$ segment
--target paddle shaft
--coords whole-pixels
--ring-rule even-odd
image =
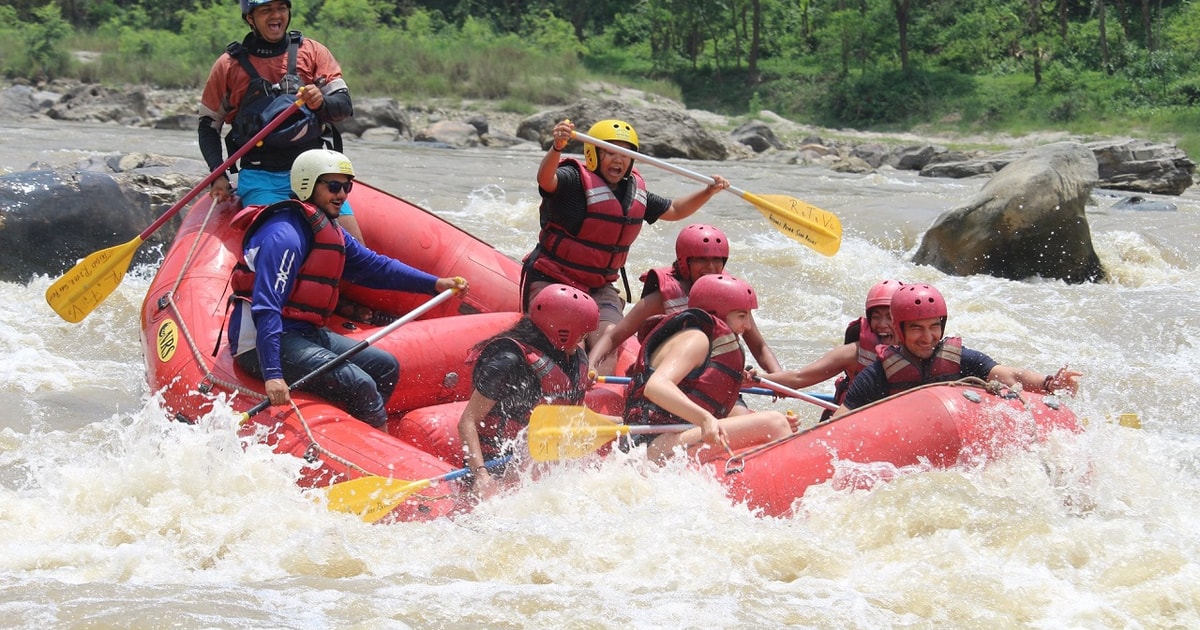
[[[802,216],[794,210],[790,211],[767,198],[730,185],[725,189],[755,206],[765,214],[775,228],[825,255],[833,255],[840,245],[841,237],[840,221],[827,212],[788,198],[788,200],[809,208],[809,212],[818,213],[837,224],[836,231],[828,225],[809,217]],[[573,131],[572,136],[587,143],[701,182],[710,186],[716,183],[713,178],[634,150],[607,142],[578,131]]]
[[[436,477],[429,479],[430,484],[445,481],[454,480],[471,475],[471,469],[467,467],[463,467]],[[491,460],[484,463],[484,468],[490,469],[504,465],[513,459],[512,455],[507,456]]]
[[[713,178],[651,156],[595,138],[579,131],[574,131],[572,135],[582,141],[628,157],[637,161],[647,163],[679,175],[685,176],[710,186],[716,183]],[[727,190],[744,198],[747,192],[730,185]]]
[[[681,423],[679,424],[657,425],[617,425],[620,433],[627,433],[631,435],[654,434],[679,433],[699,427],[698,425],[687,423]]]
[[[744,394],[778,396],[779,392],[763,387],[743,387],[740,391]],[[623,384],[628,384],[632,380],[628,377],[614,376],[601,376],[596,379],[600,383]],[[811,394],[803,393],[804,395],[813,397],[820,401],[833,402],[832,396],[827,394]]]
[[[67,321],[76,323],[82,320],[120,284],[138,247],[230,167],[284,121],[292,113],[297,110],[302,101],[297,100],[272,120],[248,142],[237,150],[219,167],[213,171],[137,236],[128,242],[93,253],[80,261],[58,279],[47,289],[46,298],[52,309]]]
[[[289,385],[289,391],[297,389],[313,379],[342,364],[363,350],[400,327],[419,317],[446,300],[459,289],[451,288],[444,291],[395,321],[360,341],[352,347]],[[270,406],[270,399],[264,399],[242,415],[241,423],[245,423],[252,417]]]
[[[194,188],[172,206],[140,234],[138,238],[143,241],[159,229],[172,217],[231,167],[239,159],[254,148],[290,116],[299,109],[303,101],[298,99],[274,118],[248,141],[240,147],[224,162],[207,176]]]
[[[390,514],[395,508],[417,492],[439,482],[457,479],[471,474],[470,468],[461,468],[438,476],[418,481],[407,481],[372,475],[334,484],[325,490],[330,510],[359,514],[365,522],[375,522]],[[485,462],[484,466],[489,469],[506,464],[513,459],[511,455]]]
[[[815,404],[828,410],[834,410],[838,409],[838,405],[833,402],[824,400],[774,382],[762,377],[756,377],[755,380],[762,383],[775,391]]]

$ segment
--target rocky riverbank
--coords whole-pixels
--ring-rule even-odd
[[[682,104],[660,96],[607,84],[594,84],[582,88],[588,99],[527,115],[506,111],[496,103],[483,101],[443,103],[404,104],[393,98],[356,97],[354,118],[338,124],[344,135],[384,142],[421,142],[449,148],[530,146],[531,150],[548,147],[551,126],[563,117],[582,122],[619,117],[636,122],[644,153],[658,157],[719,161],[737,159],[821,167],[841,172],[864,173],[884,168],[919,171],[924,176],[958,178],[993,174],[1033,147],[1061,141],[1084,143],[1096,156],[1100,169],[1099,187],[1133,192],[1178,195],[1192,185],[1196,164],[1174,145],[1130,138],[1088,139],[1061,133],[1040,133],[1018,138],[1009,136],[926,136],[823,129],[798,124],[764,110],[748,121],[688,108]],[[198,91],[161,90],[146,86],[118,87],[63,81],[36,86],[19,83],[0,85],[0,118],[97,122],[164,129],[194,129],[196,122]]]
[[[0,117],[13,120],[32,117],[60,120],[113,123],[140,127],[193,129],[199,94],[198,90],[163,90],[148,86],[117,87],[60,80],[38,85],[18,80],[14,82],[0,82]],[[515,138],[522,122],[530,115],[506,111],[498,102],[484,101],[429,102],[422,104],[401,104],[394,99],[358,96],[355,103],[361,118],[381,116],[383,121],[364,120],[347,125],[354,133],[370,132],[385,137],[393,132],[411,141],[420,132],[444,121],[473,121],[485,124],[493,138]],[[840,129],[826,129],[796,123],[764,110],[756,118],[770,126],[779,142],[786,146],[799,146],[816,137],[830,142],[853,145],[873,143],[895,146],[929,143],[943,145],[959,150],[1002,150],[1026,148],[1063,140],[1088,141],[1062,132],[1045,132],[1018,137],[1001,134],[985,135],[962,135],[899,133],[886,134]],[[714,112],[687,109],[683,104],[668,98],[610,84],[583,85],[582,92],[593,100],[622,102],[636,108],[657,108],[685,112],[703,128],[715,134],[728,134],[743,122]],[[730,146],[732,157],[750,157],[756,153],[752,147]],[[401,120],[389,120],[385,109],[390,107]]]

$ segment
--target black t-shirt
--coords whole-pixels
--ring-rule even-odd
[[[497,402],[494,412],[507,418],[525,420],[533,409],[543,398],[540,379],[528,363],[521,348],[511,339],[501,338],[491,341],[481,352],[473,368],[473,386],[484,396]],[[561,365],[568,361],[565,355],[555,349],[540,348],[552,360]],[[568,374],[574,375],[578,371],[568,370]]]
[[[877,360],[872,364],[863,369],[850,384],[842,404],[849,409],[855,409],[888,396],[889,389],[886,375],[881,360]],[[998,364],[991,357],[981,352],[963,347],[961,352],[960,373],[949,380],[954,380],[967,377],[976,377],[986,381],[991,370]]]
[[[581,174],[573,163],[559,165],[556,171],[558,186],[554,193],[548,193],[539,187],[539,192],[544,200],[541,207],[541,222],[542,226],[552,221],[565,229],[572,234],[577,234],[585,217],[586,209],[586,198]],[[671,200],[647,191],[646,208],[644,223],[653,224],[670,208]],[[635,183],[631,174],[620,181],[614,192],[617,199],[621,200],[623,208],[628,209],[634,197]]]

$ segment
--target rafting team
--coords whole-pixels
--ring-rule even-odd
[[[726,272],[730,241],[717,226],[695,224],[678,231],[674,264],[644,272],[642,296],[628,311],[615,283],[644,224],[685,220],[730,183],[723,177],[684,197],[669,199],[649,192],[629,153],[639,150],[638,134],[627,121],[601,120],[586,135],[628,151],[618,152],[585,141],[582,160],[561,155],[576,129],[565,119],[552,128],[553,141],[537,168],[541,227],[535,247],[524,257],[520,285],[523,316],[514,327],[477,345],[471,354],[474,387],[458,426],[477,495],[486,495],[494,482],[485,463],[511,451],[535,404],[580,405],[597,375],[612,375],[621,343],[636,334],[641,346],[629,373],[623,422],[642,425],[695,424],[684,432],[636,435],[626,446],[646,443],[648,456],[659,461],[682,449],[736,449],[785,437],[799,429],[795,416],[773,411],[751,411],[740,398],[741,388],[758,377],[747,365],[743,340],[767,379],[791,388],[807,387],[839,375],[835,397],[839,407],[823,421],[915,386],[972,377],[1038,392],[1076,391],[1081,373],[1065,367],[1050,375],[1004,365],[944,334],[948,313],[945,299],[935,287],[886,279],[869,289],[863,315],[848,325],[844,343],[799,370],[783,370],[754,322],[757,294],[749,283]],[[289,401],[289,385],[358,343],[323,326],[338,304],[338,283],[344,279],[369,287],[429,293],[470,290],[466,278],[438,278],[367,248],[346,199],[356,175],[332,124],[353,114],[351,99],[339,65],[325,46],[290,30],[291,0],[241,0],[242,16],[252,31],[214,63],[201,100],[199,139],[202,154],[213,170],[222,163],[221,128],[230,125],[225,141],[231,153],[298,99],[304,104],[261,144],[242,156],[236,192],[246,207],[234,220],[246,225],[244,249],[232,281],[236,304],[228,323],[229,346],[239,366],[263,380],[272,405]],[[385,402],[398,381],[399,365],[388,353],[368,347],[303,386],[378,429],[386,426]],[[219,202],[235,193],[227,176],[216,179],[209,193]]]

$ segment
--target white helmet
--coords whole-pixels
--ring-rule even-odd
[[[293,163],[290,174],[290,181],[292,189],[301,201],[307,201],[311,196],[318,178],[322,175],[332,173],[339,173],[354,177],[355,172],[349,159],[342,153],[326,149],[311,149],[299,155]]]

